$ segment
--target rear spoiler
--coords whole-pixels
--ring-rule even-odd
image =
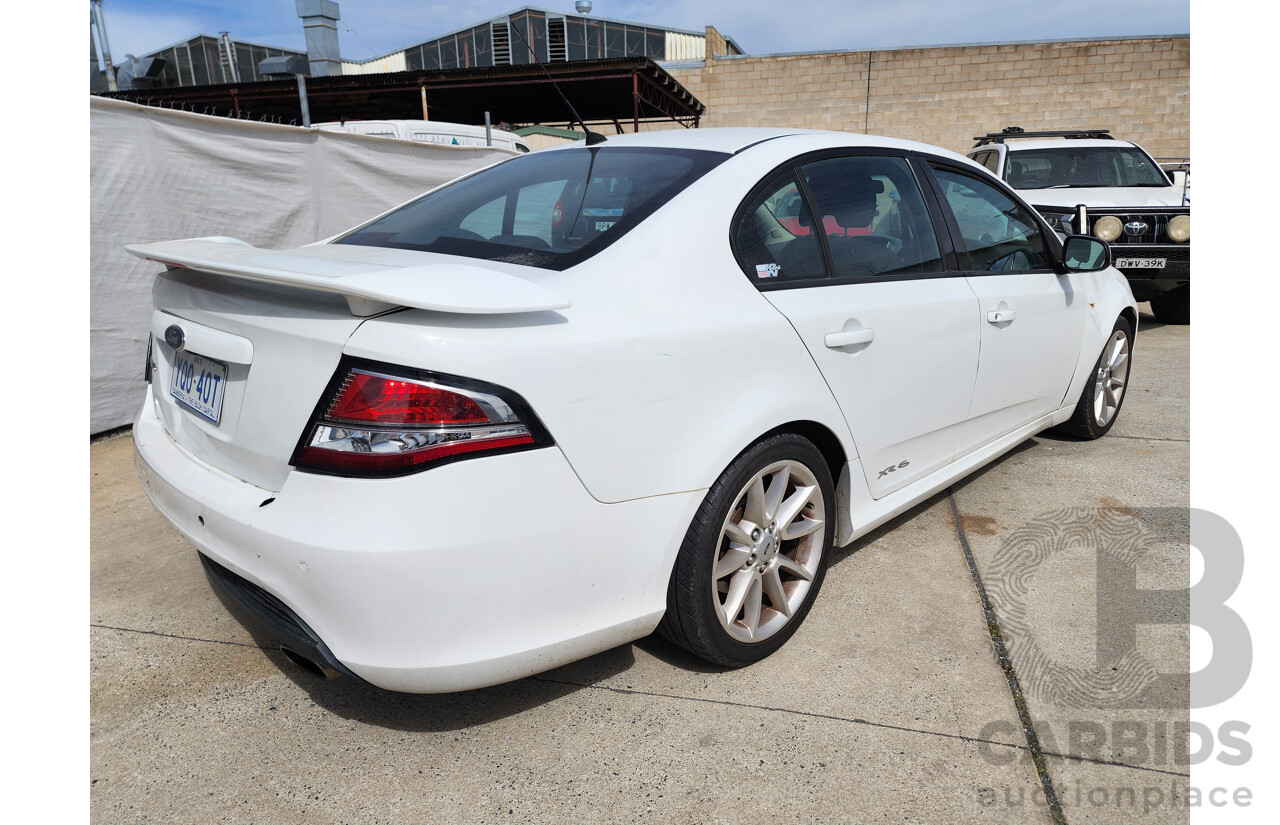
[[[230,237],[203,238],[124,246],[131,255],[173,268],[183,268],[265,283],[284,285],[342,295],[347,301],[353,316],[368,316],[401,306],[450,313],[473,314],[503,314],[565,309],[572,305],[566,299],[535,283],[495,269],[454,262],[408,266],[390,266],[307,254],[318,247],[290,250],[264,250]]]

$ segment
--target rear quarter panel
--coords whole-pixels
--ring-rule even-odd
[[[735,263],[729,244],[730,220],[743,194],[780,160],[763,151],[754,163],[726,162],[672,200],[641,226],[585,263],[542,281],[573,304],[567,310],[504,316],[462,316],[409,310],[365,322],[349,341],[347,353],[493,382],[519,392],[542,420],[591,494],[603,503],[708,488],[735,456],[767,431],[794,420],[815,421],[835,433],[850,460],[856,455],[847,425],[813,360],[786,319],[755,289]]]

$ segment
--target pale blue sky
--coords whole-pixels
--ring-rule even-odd
[[[674,0],[595,0],[593,16],[699,31],[709,24],[735,39],[750,54],[1126,35],[1181,34],[1190,33],[1190,3],[1165,0],[1063,0],[997,5],[939,0],[806,0],[794,3],[760,0],[709,0],[705,2],[678,2]],[[234,38],[302,50],[305,42],[293,0],[105,0],[104,8],[112,56],[141,55],[201,32],[214,34],[227,29]],[[430,0],[342,0],[339,39],[343,58],[358,60],[384,54],[514,10],[526,4],[504,0],[484,2],[434,2]],[[572,13],[574,0],[527,4]]]

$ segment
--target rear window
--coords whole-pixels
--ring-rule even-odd
[[[584,261],[621,237],[686,187],[730,156],[722,153],[651,148],[597,146],[530,154],[477,173],[425,196],[336,241],[344,244],[411,249],[560,270]]]

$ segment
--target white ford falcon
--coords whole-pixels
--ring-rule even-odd
[[[971,160],[934,147],[888,138],[793,130],[701,129],[615,137],[521,156],[457,180],[334,238],[298,249],[267,251],[224,236],[128,247],[167,268],[155,280],[147,395],[133,430],[140,477],[156,507],[198,550],[214,586],[244,609],[245,620],[302,667],[327,675],[345,674],[394,691],[449,692],[514,680],[658,632],[721,667],[743,666],[771,654],[797,631],[819,592],[830,553],[1050,426],[1093,439],[1112,427],[1124,399],[1137,316],[1132,294],[1103,241],[1080,235],[1061,240],[1013,191]]]

